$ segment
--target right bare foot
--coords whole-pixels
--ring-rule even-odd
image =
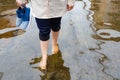
[[[54,46],[52,50],[52,54],[57,54],[59,50],[59,48],[58,44]]]

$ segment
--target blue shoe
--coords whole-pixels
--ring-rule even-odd
[[[16,17],[17,15],[16,20],[16,26],[19,27],[21,25],[22,21],[22,17],[21,12],[22,14],[22,9],[19,7],[16,11]]]
[[[22,8],[18,8],[17,12],[16,10],[17,15],[16,22],[16,26],[18,26],[24,30],[26,29],[29,23],[30,17],[30,8],[26,7]]]
[[[29,21],[30,19],[30,8],[26,7],[25,6],[22,10],[22,15],[21,13],[22,19],[22,21]]]
[[[29,23],[29,21],[22,21],[22,24],[20,26],[21,29],[25,30],[27,27]]]
[[[22,14],[22,8],[20,6],[16,11],[17,17],[20,18],[22,17],[21,12]]]
[[[30,17],[30,8],[26,7],[25,6],[22,10],[22,14],[20,15],[22,15],[21,20],[22,18],[22,24],[20,26],[24,31],[27,27],[29,23]]]
[[[22,19],[17,17],[16,20],[16,26],[19,27],[22,23]]]

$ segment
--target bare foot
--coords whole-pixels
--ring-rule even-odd
[[[39,66],[42,70],[45,70],[47,65],[47,56],[44,56],[41,60]]]
[[[59,50],[59,48],[58,44],[54,46],[52,50],[52,54],[57,54]]]

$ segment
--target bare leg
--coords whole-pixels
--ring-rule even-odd
[[[57,32],[52,31],[52,54],[54,54],[58,53],[59,48],[58,45],[57,40],[58,42],[59,31]]]
[[[46,69],[47,62],[47,58],[48,46],[48,42],[50,41],[46,40],[48,41],[40,41],[41,50],[42,56],[42,58],[40,64],[41,69]]]

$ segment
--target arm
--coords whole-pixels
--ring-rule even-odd
[[[75,2],[75,0],[67,0],[68,4],[67,2],[67,10],[69,11],[73,9]]]
[[[22,7],[23,3],[25,5],[28,1],[29,0],[16,0],[17,6]]]
[[[29,2],[28,1],[28,0],[17,0],[15,1],[22,4],[23,3]]]

